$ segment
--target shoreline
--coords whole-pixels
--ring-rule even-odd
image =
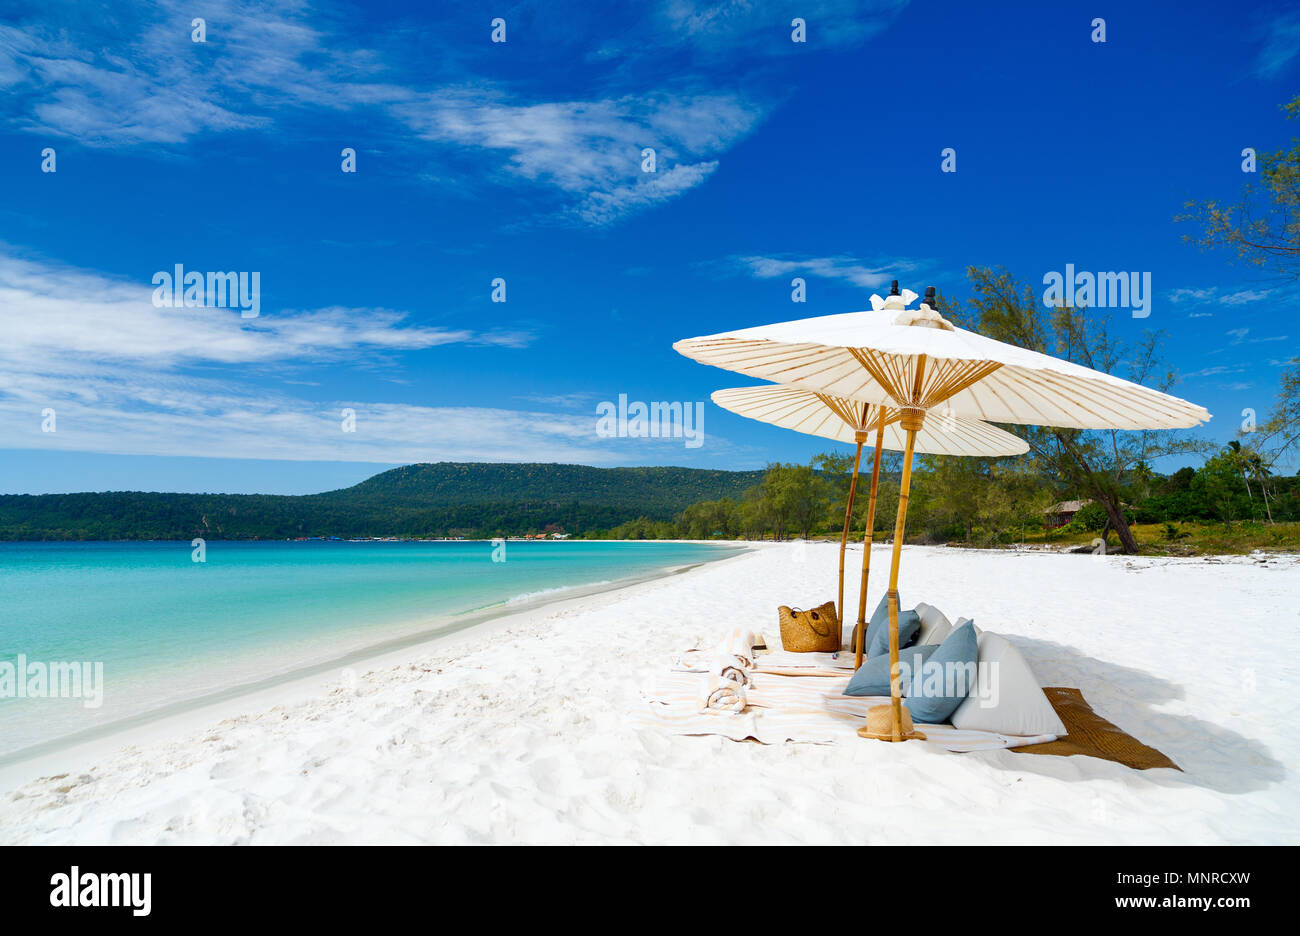
[[[134,745],[165,739],[201,726],[205,722],[232,718],[252,706],[259,710],[322,695],[353,667],[375,668],[408,662],[408,656],[436,644],[446,650],[472,635],[486,636],[514,624],[532,620],[544,612],[576,610],[593,597],[629,590],[703,567],[734,561],[755,550],[754,545],[738,541],[680,541],[740,548],[731,555],[595,584],[560,587],[520,601],[510,597],[484,608],[460,614],[417,631],[353,650],[339,656],[165,706],[0,755],[0,791],[7,791],[22,784]]]

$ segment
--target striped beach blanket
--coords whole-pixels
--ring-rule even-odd
[[[774,650],[756,654],[754,664],[755,672],[777,675],[843,677],[852,675],[854,667],[855,659],[853,652],[843,652],[836,654],[821,652],[811,652],[797,653],[781,650]]]
[[[637,726],[679,735],[717,735],[737,741],[750,739],[766,744],[797,742],[828,744],[861,740],[856,733],[870,707],[889,703],[888,697],[848,697],[841,695],[849,677],[834,679],[823,676],[788,676],[759,672],[747,692],[748,706],[740,713],[701,712],[699,707],[700,675],[676,672],[663,675],[645,694],[645,706],[633,719]],[[991,732],[956,729],[949,725],[918,724],[928,743],[952,752],[1004,749],[1054,741],[1055,735],[1017,736]]]

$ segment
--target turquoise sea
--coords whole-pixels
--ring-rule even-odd
[[[107,543],[0,543],[0,758],[28,748],[42,749],[224,693],[341,664],[347,656],[406,642],[534,600],[563,596],[562,590],[651,576],[664,570],[734,555],[734,547],[676,543],[546,542],[508,541],[502,548],[485,541],[429,542],[212,542],[207,543],[205,561],[194,562],[189,542]],[[18,698],[16,673],[19,654],[38,667],[54,663],[103,664],[103,699],[99,707],[87,707],[85,698],[40,698],[39,687]]]

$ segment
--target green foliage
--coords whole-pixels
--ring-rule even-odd
[[[1094,502],[1085,505],[1075,514],[1071,521],[1071,525],[1082,531],[1095,532],[1102,530],[1107,521],[1106,511],[1098,504]]]
[[[1176,221],[1192,223],[1197,232],[1184,235],[1184,239],[1205,250],[1226,249],[1248,264],[1291,278],[1300,277],[1300,139],[1293,137],[1289,146],[1275,151],[1257,153],[1259,182],[1245,184],[1240,202],[1226,205],[1216,200],[1185,202],[1184,213],[1175,217]],[[1300,94],[1281,107],[1288,119],[1300,118]]]

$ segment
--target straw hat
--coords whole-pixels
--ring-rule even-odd
[[[892,740],[892,724],[891,705],[883,704],[869,708],[866,713],[866,725],[856,732],[862,737],[879,740]],[[926,735],[914,730],[912,718],[909,709],[901,707],[901,740],[909,739],[924,740]]]

